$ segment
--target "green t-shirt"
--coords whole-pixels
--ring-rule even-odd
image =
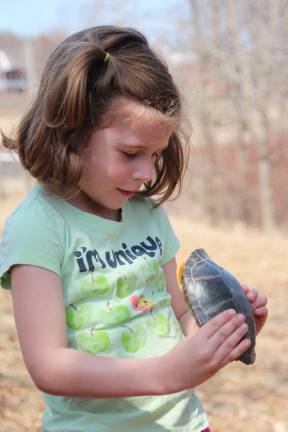
[[[170,261],[178,250],[179,244],[162,207],[153,208],[151,200],[133,198],[124,205],[120,222],[104,219],[80,210],[61,199],[46,195],[41,187],[37,186],[6,222],[0,250],[0,275],[3,288],[10,288],[10,278],[9,269],[16,264],[27,264],[41,267],[56,273],[61,278],[66,316],[68,347],[96,355],[119,358],[147,358],[164,354],[183,338],[183,334],[172,309],[170,295],[167,291],[162,265]],[[121,432],[200,431],[207,427],[207,420],[202,406],[192,390],[170,395],[105,399],[89,399],[43,394],[47,407],[43,419],[43,432]]]

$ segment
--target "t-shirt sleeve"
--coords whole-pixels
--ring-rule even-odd
[[[160,264],[163,265],[167,263],[174,258],[179,249],[180,245],[179,239],[177,237],[174,231],[170,222],[167,214],[162,205],[154,209],[160,230],[162,243],[162,255],[160,260]]]
[[[60,275],[61,263],[63,259],[64,237],[64,225],[62,220],[55,210],[38,202],[35,202],[20,208],[14,212],[6,222],[1,238],[0,249],[0,281],[2,288],[11,289],[10,270],[13,265],[31,265],[41,267]]]

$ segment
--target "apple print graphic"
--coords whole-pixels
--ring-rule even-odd
[[[164,308],[172,306],[171,305],[171,299],[172,298],[169,297],[161,299],[158,303],[158,307],[160,308]]]
[[[154,331],[157,336],[164,337],[168,336],[170,328],[169,327],[169,320],[165,315],[161,313],[158,313],[147,321],[148,325]]]
[[[155,303],[151,300],[147,298],[143,295],[132,295],[130,299],[131,304],[134,309],[139,311],[143,313],[151,311],[155,305]]]
[[[137,280],[135,275],[132,273],[126,275],[122,274],[120,278],[116,281],[116,297],[120,299],[122,299],[130,295],[135,289]]]
[[[144,258],[144,263],[140,266],[140,271],[144,277],[147,284],[153,284],[158,278],[162,272],[162,269],[157,260],[155,259],[148,260],[145,256]]]
[[[154,289],[156,293],[163,293],[161,292],[165,291],[165,284],[166,286],[165,276],[162,274],[161,274],[156,281],[154,285]]]
[[[109,302],[107,302],[107,309],[103,309],[98,312],[99,319],[106,325],[108,326],[112,326],[128,320],[129,320],[131,316],[131,312],[130,311],[126,306],[122,305],[118,305],[111,307]]]
[[[87,327],[90,325],[93,318],[93,306],[92,304],[87,302],[88,303],[83,303],[77,306],[73,304],[71,304],[66,308],[65,313],[66,317],[66,321],[69,327],[76,330],[82,329]]]
[[[106,295],[110,292],[111,288],[111,286],[108,279],[105,275],[100,273],[95,275],[93,273],[85,277],[80,281],[80,288],[81,294],[91,297],[105,296]]]
[[[134,353],[136,352],[144,346],[146,341],[146,334],[144,328],[139,325],[134,328],[132,329],[133,328],[126,326],[122,326],[127,328],[127,330],[123,331],[123,332],[121,336],[121,342],[125,350],[130,353]]]
[[[111,341],[108,332],[101,330],[94,330],[92,327],[89,332],[81,332],[76,335],[76,339],[79,346],[82,350],[90,353],[94,353],[105,352],[109,350],[111,346]]]

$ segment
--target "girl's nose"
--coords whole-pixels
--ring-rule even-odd
[[[152,179],[154,175],[154,171],[155,169],[153,161],[151,160],[144,161],[142,160],[135,169],[132,176],[134,180],[140,181],[143,183],[152,180]]]

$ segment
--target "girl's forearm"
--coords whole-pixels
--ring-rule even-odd
[[[165,381],[170,378],[165,376],[163,370],[163,358],[159,357],[144,359],[118,359],[101,356],[97,356],[72,349],[66,348],[58,348],[43,360],[42,366],[39,370],[38,378],[32,377],[37,387],[44,392],[56,395],[87,398],[110,398],[149,395],[159,395],[167,393]]]
[[[191,335],[189,336],[195,335],[199,328],[189,309],[188,309],[184,312],[178,317],[178,321],[182,329],[185,336]]]

